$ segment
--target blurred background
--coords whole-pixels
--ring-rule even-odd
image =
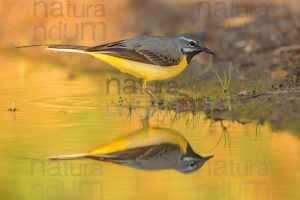
[[[183,32],[187,32],[206,33],[205,29],[209,28],[209,23],[212,18],[218,18],[218,23],[221,24],[229,18],[239,15],[249,15],[266,14],[275,15],[279,13],[273,13],[270,7],[274,7],[275,3],[283,7],[288,6],[293,11],[299,11],[299,2],[290,0],[284,1],[279,0],[265,1],[258,0],[249,2],[240,0],[210,1],[179,0],[163,1],[156,0],[152,1],[142,1],[134,0],[116,1],[94,0],[82,1],[53,1],[47,0],[43,1],[33,0],[28,1],[22,1],[17,3],[13,1],[1,3],[1,43],[3,47],[35,42],[70,42],[89,45],[93,45],[98,42],[113,41],[147,33],[156,35],[169,34],[177,34]],[[75,32],[77,26],[84,22],[97,23],[102,21],[106,28],[104,37],[102,37],[100,29],[97,38],[92,39],[87,29],[85,38],[80,38],[83,34],[76,36]],[[59,22],[62,22],[61,34],[56,30],[51,34],[50,28],[54,26],[59,26]],[[45,38],[42,31],[34,31],[41,25],[47,29]],[[67,30],[63,31],[65,25]],[[209,15],[210,19],[206,20]]]

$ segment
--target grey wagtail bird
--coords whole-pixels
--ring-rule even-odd
[[[186,33],[184,34],[173,36],[142,36],[131,39],[123,40],[115,42],[91,47],[85,46],[63,45],[34,45],[17,47],[17,48],[39,46],[47,46],[47,49],[57,51],[71,52],[88,54],[108,63],[122,72],[130,74],[138,78],[143,78],[146,87],[146,81],[162,80],[169,79],[178,75],[188,66],[194,56],[202,52],[215,55],[212,51],[205,46],[201,38],[195,35]]]
[[[100,161],[104,161],[128,166],[130,167],[148,170],[153,170],[174,169],[180,172],[185,173],[193,172],[201,168],[206,161],[214,156],[203,157],[194,152],[186,139],[178,132],[172,129],[160,128],[149,128],[146,133],[144,129],[133,132],[112,141],[94,150],[89,153],[68,155],[61,155],[48,158],[51,160],[62,160],[85,159],[92,159]]]

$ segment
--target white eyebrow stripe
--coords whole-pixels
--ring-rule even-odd
[[[194,41],[196,43],[198,42],[192,39],[188,38],[187,38],[183,36],[180,36],[179,39],[183,39],[189,41]]]

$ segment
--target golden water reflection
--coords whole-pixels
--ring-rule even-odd
[[[205,119],[203,115],[193,119],[190,115],[182,115],[176,122],[172,122],[173,112],[165,116],[164,111],[158,112],[150,120],[149,125],[173,129],[180,132],[187,140],[196,152],[206,155],[212,155],[216,156],[196,172],[191,174],[182,174],[173,170],[153,171],[138,170],[133,168],[90,160],[51,162],[44,160],[47,156],[80,152],[87,152],[92,149],[124,134],[142,128],[139,115],[133,115],[130,120],[126,119],[128,110],[108,106],[111,101],[120,98],[116,96],[107,96],[103,90],[105,86],[105,78],[117,75],[108,73],[104,75],[91,76],[86,74],[80,74],[73,80],[68,80],[68,70],[46,64],[30,63],[23,58],[8,57],[1,59],[0,76],[1,81],[0,90],[0,153],[2,160],[0,164],[1,189],[1,199],[130,199],[234,199],[300,199],[298,189],[300,185],[300,146],[298,137],[288,132],[273,133],[268,126],[260,127],[258,135],[254,124],[242,125],[227,122],[228,132],[226,143],[224,137],[216,147],[223,130],[219,123],[215,123]],[[17,111],[11,114],[8,110],[15,98]]]

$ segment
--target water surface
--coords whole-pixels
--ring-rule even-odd
[[[143,128],[141,121],[146,112],[144,108],[128,117],[128,111],[126,107],[120,108],[113,106],[112,101],[118,102],[119,96],[115,94],[107,95],[105,91],[106,78],[119,76],[113,73],[99,73],[92,75],[84,73],[76,74],[75,79],[69,79],[69,68],[43,63],[31,62],[22,57],[2,56],[0,71],[0,153],[2,160],[0,164],[0,175],[1,179],[0,190],[1,199],[137,199],[228,199],[232,200],[249,199],[298,199],[300,196],[297,190],[300,186],[300,148],[299,138],[290,132],[272,132],[267,125],[259,127],[255,124],[241,125],[224,121],[227,131],[223,129],[219,122],[211,122],[202,113],[194,117],[189,114],[182,114],[174,121],[174,113],[161,111],[154,114],[150,120],[150,126],[157,127],[170,128],[179,132],[187,139],[195,151],[202,155],[212,155],[216,156],[198,171],[190,174],[183,174],[173,170],[152,171],[138,170],[124,166],[87,160],[56,162],[49,162],[44,158],[55,155],[87,152],[102,144],[125,134]],[[15,99],[17,109],[15,113],[8,111]],[[147,97],[143,96],[142,100],[147,101]]]

